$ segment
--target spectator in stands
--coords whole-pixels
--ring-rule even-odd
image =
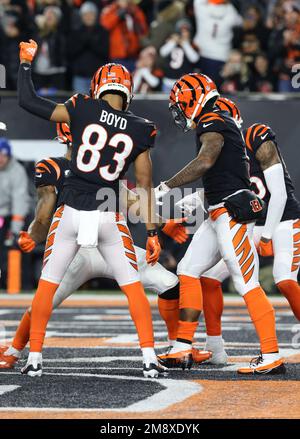
[[[164,43],[169,36],[174,32],[174,28],[177,22],[181,19],[186,17],[186,12],[187,6],[192,0],[172,0],[170,1],[160,1],[156,2],[156,6],[158,11],[155,20],[151,24],[150,38],[151,42],[156,48],[158,50]]]
[[[26,36],[21,33],[20,22],[20,15],[16,12],[11,12],[4,15],[2,22],[2,30],[0,27],[0,41],[1,59],[1,63],[5,65],[6,69],[6,88],[9,90],[15,90],[17,87],[17,79],[19,63],[19,44]]]
[[[257,55],[254,62],[254,66],[253,71],[250,77],[250,81],[249,90],[255,92],[268,93],[274,91],[274,76],[270,68],[268,58],[265,54],[261,53],[261,54]]]
[[[131,72],[135,69],[135,64],[141,45],[142,38],[146,36],[148,32],[148,27],[144,13],[137,5],[135,5],[133,0],[117,0],[105,8],[101,14],[100,21],[103,27],[109,31],[110,45],[109,52],[111,61],[124,64]]]
[[[271,56],[278,74],[278,92],[288,92],[299,91],[299,89],[293,88],[292,79],[292,66],[300,63],[300,6],[294,2],[288,2],[283,6],[284,16],[284,28],[274,30],[271,35],[270,42],[270,48]]]
[[[74,91],[81,93],[88,93],[92,76],[99,66],[108,62],[108,33],[103,27],[98,24],[98,9],[94,3],[90,2],[84,2],[80,8],[81,25],[78,30],[71,31],[68,42],[68,56],[73,76],[72,86]]]
[[[133,74],[134,86],[134,93],[147,93],[151,92],[160,91],[161,87],[161,82],[163,74],[161,70],[156,67],[156,49],[152,46],[148,46],[140,52],[139,58],[136,63],[136,69]]]
[[[28,213],[30,204],[30,199],[28,189],[28,178],[25,170],[21,164],[12,156],[11,147],[9,141],[4,137],[0,137],[0,185],[1,189],[0,194],[0,268],[3,274],[6,270],[6,255],[4,251],[4,244],[7,248],[16,246],[18,235],[24,225],[25,218]]]
[[[45,93],[55,93],[57,89],[64,89],[65,87],[66,60],[65,37],[59,29],[59,23],[62,16],[62,13],[59,7],[55,6],[48,6],[44,9],[43,14],[35,16],[35,20],[38,30],[37,34],[35,38],[39,46],[38,52],[33,65],[34,79],[35,85],[37,89],[45,89]]]
[[[220,74],[222,79],[222,83],[220,88],[223,93],[227,93],[232,94],[246,89],[248,84],[249,74],[247,66],[243,60],[243,57],[241,52],[237,50],[233,50],[230,54],[228,61],[224,65],[222,69]]]
[[[260,8],[253,5],[246,9],[245,14],[243,18],[243,26],[236,31],[235,40],[236,40],[235,45],[240,48],[242,47],[245,36],[251,35],[255,35],[258,40],[259,40],[261,48],[266,51],[268,47],[268,41],[269,31],[264,24]]]
[[[211,77],[219,86],[220,80],[220,72],[224,64],[228,59],[232,45],[233,34],[234,28],[241,26],[243,22],[242,18],[232,4],[227,0],[194,0],[194,11],[196,27],[196,33],[194,39],[195,45],[199,48],[201,57],[199,64],[201,71]]]
[[[169,93],[176,79],[188,72],[194,71],[196,62],[199,60],[200,56],[198,50],[192,43],[192,26],[188,19],[182,19],[177,22],[175,28],[175,33],[171,35],[160,49],[160,55],[165,61],[165,65],[164,70],[165,76],[163,79],[163,92]]]

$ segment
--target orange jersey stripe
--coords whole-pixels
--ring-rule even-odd
[[[52,165],[56,172],[57,176],[57,181],[60,178],[61,172],[60,168],[57,163],[53,160],[52,159],[48,159],[45,161]]]
[[[51,171],[48,166],[44,163],[38,163],[37,167],[39,168],[43,168],[46,169],[50,174],[51,172]]]

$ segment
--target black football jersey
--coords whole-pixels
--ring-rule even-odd
[[[84,95],[79,94],[73,96],[65,103],[70,116],[70,127],[72,138],[72,154],[70,166],[71,173],[66,180],[60,202],[79,210],[95,210],[99,207],[101,196],[99,190],[104,189],[103,194],[110,194],[112,190],[116,200],[118,200],[119,182],[130,166],[141,153],[154,146],[156,128],[153,123],[130,112],[118,111],[112,108],[106,101],[93,99]]]
[[[64,157],[51,157],[53,158],[44,159],[38,162],[35,167],[35,174],[34,179],[35,187],[38,188],[44,186],[53,186],[56,188],[56,192],[59,198],[59,196],[62,190],[65,178],[69,172],[69,161]]]
[[[169,55],[166,59],[166,64],[164,68],[164,73],[167,78],[176,80],[180,77],[188,72],[193,71],[194,67],[193,63],[190,62],[185,53],[182,47],[179,44],[174,47]]]
[[[248,159],[246,154],[246,150],[242,133],[232,118],[226,112],[218,111],[204,114],[199,121],[196,132],[196,140],[198,153],[201,149],[201,143],[200,139],[201,135],[207,132],[213,132],[220,133],[224,139],[224,144],[220,154],[212,168],[208,170],[202,178],[205,195],[210,206],[222,203],[224,198],[240,190],[246,189],[250,189],[250,180]]]
[[[250,161],[250,175],[252,190],[267,203],[270,201],[270,192],[268,191],[264,175],[259,162],[256,158],[256,152],[265,141],[273,141],[275,145],[283,167],[284,172],[284,176],[287,194],[287,200],[284,212],[281,221],[300,218],[300,205],[295,195],[295,190],[289,174],[277,143],[275,134],[270,127],[263,124],[255,123],[247,129],[243,131],[248,154]],[[258,220],[257,225],[264,225],[264,220]]]

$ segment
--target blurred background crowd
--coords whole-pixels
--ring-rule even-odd
[[[283,92],[298,91],[291,86],[291,67],[300,61],[300,1],[284,0],[96,0],[0,0],[0,63],[5,65],[7,70],[7,90],[16,90],[18,63],[18,46],[20,41],[32,38],[39,43],[39,51],[33,67],[35,85],[43,94],[54,94],[59,90],[75,90],[79,92],[88,92],[90,79],[95,70],[101,65],[109,61],[122,62],[135,76],[135,93],[168,92],[174,80],[187,71],[199,71],[213,77],[223,93],[233,93],[243,91],[265,92]]]
[[[300,0],[75,0],[0,0],[0,63],[6,66],[6,90],[16,91],[19,60],[19,42],[33,38],[38,42],[39,48],[33,67],[34,84],[40,94],[49,95],[70,95],[72,91],[88,93],[92,76],[99,66],[109,61],[123,63],[134,75],[135,93],[169,92],[175,80],[185,73],[193,71],[207,74],[215,80],[222,94],[230,95],[240,92],[298,92],[300,88],[292,88],[292,67],[300,62]],[[8,271],[15,273],[17,265],[23,265],[22,276],[22,289],[33,289],[39,276],[44,245],[39,245],[32,254],[19,256],[17,242],[19,231],[27,228],[33,217],[36,198],[32,179],[35,162],[16,160],[8,138],[10,134],[0,122],[0,269],[2,273],[0,288],[8,289]],[[175,243],[169,238],[162,236],[164,247],[161,262],[169,269],[174,271],[186,248]],[[270,261],[268,272],[269,291],[273,286]],[[18,290],[20,286],[12,284],[12,290]]]

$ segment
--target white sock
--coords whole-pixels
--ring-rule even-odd
[[[154,348],[153,348],[148,347],[140,349],[142,350],[143,357],[143,361],[145,364],[149,364],[152,363],[157,365],[158,363],[157,357],[155,353]]]
[[[270,362],[274,361],[279,360],[277,359],[281,358],[281,357],[279,353],[265,353],[267,354],[262,354],[264,360],[269,361],[267,362],[272,361]]]
[[[3,355],[6,356],[10,356],[10,355],[14,356],[18,358],[22,357],[21,356],[22,351],[16,349],[12,346],[10,346],[4,353]]]
[[[37,367],[38,364],[42,364],[42,353],[38,352],[30,352],[28,358],[27,363],[29,363],[33,365],[35,367]]]
[[[211,336],[207,335],[206,338],[206,345],[213,345],[211,346],[219,345],[223,347],[224,343],[224,341],[222,337],[222,335],[216,336]]]
[[[192,349],[192,345],[188,343],[186,343],[175,341],[175,342],[170,352],[171,353],[176,353],[178,352]]]

